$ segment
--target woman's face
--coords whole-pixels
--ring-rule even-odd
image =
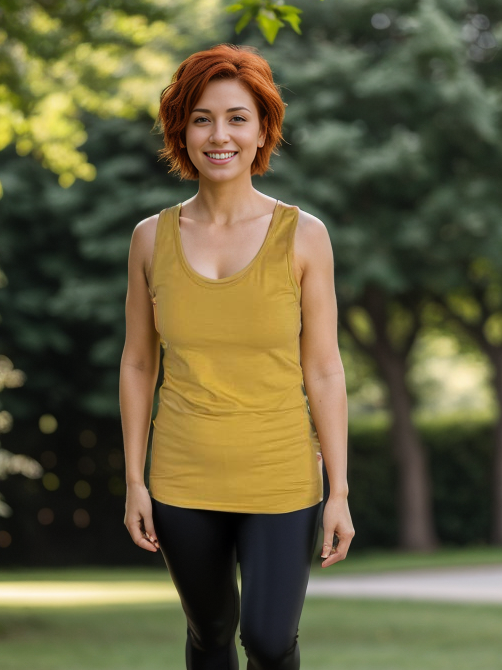
[[[249,172],[259,146],[263,145],[266,133],[261,133],[258,109],[253,96],[238,80],[219,79],[210,81],[191,112],[185,131],[187,152],[192,162],[202,175],[213,181],[224,181],[235,178],[245,172]],[[229,152],[233,157],[225,156]]]

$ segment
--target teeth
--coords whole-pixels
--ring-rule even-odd
[[[235,154],[237,152],[231,152],[229,153],[220,154],[212,153],[208,153],[207,155],[212,158],[215,159],[224,159],[229,158]]]

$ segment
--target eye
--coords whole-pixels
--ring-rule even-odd
[[[208,120],[207,117],[198,117],[194,122],[194,123],[198,123],[200,121],[206,121]],[[244,117],[237,115],[231,118],[233,119],[231,120],[238,119],[242,121],[246,121],[246,119]]]

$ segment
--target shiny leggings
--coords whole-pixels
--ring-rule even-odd
[[[152,500],[153,523],[162,553],[187,619],[186,666],[188,670],[238,670],[238,658],[235,640],[237,626],[240,620],[240,639],[248,659],[247,670],[298,670],[300,666],[300,653],[297,640],[299,623],[305,598],[313,554],[316,545],[321,515],[322,501],[310,507],[287,513],[243,513],[179,507]],[[237,561],[240,565],[241,581],[241,596],[238,587],[236,573]]]

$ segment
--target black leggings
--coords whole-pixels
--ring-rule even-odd
[[[308,508],[286,513],[242,513],[178,507],[160,502],[152,498],[153,523],[162,553],[187,619],[186,663],[187,670],[238,670],[238,659],[235,641],[237,626],[240,620],[240,639],[248,659],[247,670],[298,670],[300,666],[300,653],[297,641],[299,624],[321,517],[322,501]],[[240,563],[242,608],[236,576],[236,562]]]

